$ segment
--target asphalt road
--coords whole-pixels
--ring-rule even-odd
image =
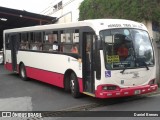
[[[72,98],[71,94],[70,93],[66,93],[63,89],[50,85],[34,80],[24,81],[20,79],[19,75],[11,72],[6,71],[3,66],[4,65],[0,65],[0,111],[60,111],[64,110],[73,111],[79,110],[77,111],[94,111],[93,115],[94,113],[95,115],[95,111],[145,111],[160,111],[160,104],[159,106],[160,97],[157,93],[157,95],[132,97],[113,99],[98,99],[87,96],[83,96],[82,98],[76,99]],[[84,119],[88,120],[92,119],[99,119],[106,120],[106,117],[97,118],[97,117],[92,118],[90,117],[84,118],[79,116],[78,120]],[[69,120],[74,119],[69,117],[65,118],[60,117],[56,117],[54,118],[45,118],[48,120],[56,119],[60,120],[67,119]],[[127,120],[128,118],[115,117],[115,118],[111,117],[112,120]],[[133,120],[140,120],[136,117],[134,117]],[[152,120],[159,120],[159,118],[155,118]],[[146,119],[150,120],[152,118],[150,117]],[[111,119],[108,116],[107,119]],[[141,119],[143,119],[142,116]]]
[[[34,80],[24,81],[20,79],[19,75],[11,72],[6,71],[3,66],[4,65],[0,65],[0,103],[5,103],[2,101],[9,101],[7,102],[6,102],[6,106],[9,103],[13,103],[6,107],[5,108],[5,104],[2,108],[2,104],[0,107],[0,111],[7,110],[18,110],[23,111],[21,110],[27,111],[25,110],[29,111],[33,110],[34,111],[54,111],[61,110],[74,107],[77,106],[81,106],[81,105],[93,103],[95,101],[94,98],[88,97],[86,96],[79,99],[73,99],[70,93],[66,93],[63,89],[50,85]],[[19,103],[20,105],[24,107],[19,108],[15,107],[13,108],[12,105],[14,106]],[[18,101],[18,102],[14,104],[12,101],[14,101],[14,102]],[[26,106],[22,104],[26,104],[25,103],[27,102]]]
[[[56,120],[69,120],[73,119],[80,120],[160,120],[160,107],[159,103],[160,99],[160,95],[158,94],[155,95],[153,95],[145,97],[146,96],[135,98],[127,98],[126,101],[124,100],[118,103],[104,106],[102,107],[98,107],[93,109],[92,108],[90,117],[60,117],[58,117],[53,119]],[[154,114],[158,114],[158,117],[150,117],[144,116],[140,117],[138,116],[134,116],[134,114],[136,115],[138,114],[141,113],[146,115],[148,113]],[[116,116],[115,111],[117,114],[117,110],[121,115],[121,113],[127,116],[129,114],[130,114],[129,112],[133,113],[133,117],[120,117]],[[111,112],[111,116],[114,116],[112,117],[103,117],[109,112]],[[95,114],[102,114],[102,116],[100,117],[98,116],[97,118]],[[82,114],[84,113],[80,113],[77,115],[82,116],[86,116]],[[45,120],[52,120],[53,118],[49,118]],[[95,116],[93,117],[91,117],[91,116]],[[72,115],[74,116],[74,114]]]

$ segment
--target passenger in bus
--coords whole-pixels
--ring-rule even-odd
[[[128,48],[127,48],[125,43],[123,42],[118,49],[117,54],[118,54],[121,61],[125,60],[128,56]]]
[[[48,46],[48,50],[51,51],[55,51],[55,47],[56,49],[55,44],[57,43],[54,38],[54,35],[53,34],[49,34],[48,37],[48,44],[49,42]]]
[[[53,34],[49,34],[48,37],[48,41],[51,45],[54,41],[54,37]]]
[[[26,49],[26,44],[25,43],[21,43],[20,48],[21,49]]]
[[[78,49],[76,45],[77,44],[73,44],[72,49],[71,47],[71,52],[74,53],[78,53]]]
[[[26,48],[28,51],[29,47],[29,43],[30,42],[26,41]]]
[[[32,50],[40,50],[40,45],[39,41],[35,41],[35,42],[32,46]]]
[[[28,41],[25,42],[25,40],[21,40],[20,49],[28,49],[29,48]]]
[[[32,46],[32,50],[38,50],[38,46],[35,44],[33,45]]]

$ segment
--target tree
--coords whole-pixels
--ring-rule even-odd
[[[79,20],[91,19],[106,18],[110,18],[125,19],[129,19],[137,21],[148,20],[156,21],[160,23],[160,0],[84,0],[81,4],[79,8],[80,12],[79,16]]]

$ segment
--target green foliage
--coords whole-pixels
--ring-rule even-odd
[[[79,8],[80,12],[79,17],[80,15],[79,20],[91,19],[106,18],[110,18],[125,19],[129,19],[138,21],[147,20],[157,21],[160,22],[160,0],[84,0],[81,4]]]

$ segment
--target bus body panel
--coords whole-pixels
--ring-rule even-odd
[[[65,73],[67,69],[72,69],[76,74],[78,78],[80,85],[80,89],[81,93],[83,89],[82,86],[82,71],[81,73],[82,66],[80,61],[79,63],[77,59],[70,56],[62,55],[50,53],[43,53],[27,51],[18,51],[17,58],[17,65],[18,69],[21,62],[25,65],[27,76],[27,77],[31,78],[54,85],[59,86],[57,87],[64,87],[63,79],[64,81],[64,73]],[[6,62],[5,66],[8,70],[12,71],[12,67],[11,54],[10,55],[11,51],[7,49],[6,54]],[[58,64],[58,68],[57,66]]]
[[[88,84],[84,84],[82,62],[78,61],[78,59],[66,54],[63,54],[60,52],[55,53],[29,50],[18,50],[16,54],[17,60],[17,72],[19,72],[19,66],[22,62],[24,64],[27,72],[27,77],[42,81],[59,87],[64,88],[64,75],[67,70],[72,70],[76,75],[78,79],[79,86],[79,90],[82,94],[84,91],[84,87]],[[96,79],[96,74],[94,74],[94,92],[91,94],[95,94],[95,97],[100,98],[105,98],[120,97],[129,96],[148,93],[151,92],[156,91],[158,87],[156,84],[149,84],[150,81],[155,79],[155,71],[156,66],[150,67],[148,71],[146,68],[126,69],[123,74],[119,72],[123,70],[106,70],[103,50],[100,50],[101,70],[101,79],[99,80]],[[89,27],[93,29],[96,36],[100,38],[99,33],[102,30],[109,29],[130,28],[134,28],[143,30],[147,31],[146,27],[143,24],[128,20],[110,19],[101,19],[99,20],[89,20],[77,22],[73,23],[48,25],[29,27],[21,28],[6,30],[4,32],[4,52],[5,56],[4,57],[5,61],[4,62],[6,69],[12,71],[12,63],[11,50],[6,50],[5,37],[6,34],[41,31],[58,30],[68,29],[73,28],[84,28]],[[116,86],[116,89],[112,90],[104,90],[104,88],[110,86]],[[81,40],[83,37],[82,30],[80,34]],[[81,48],[84,42],[80,42]],[[96,73],[96,71],[93,72]]]
[[[31,67],[44,70],[49,71],[55,72],[60,74],[64,74],[67,69],[71,69],[76,72],[77,77],[82,78],[82,74],[81,70],[82,65],[81,64],[83,63],[78,62],[78,59],[74,58],[73,57],[61,54],[47,53],[36,52],[26,51],[19,51],[17,55],[17,64],[20,64],[18,63],[23,62],[25,66]]]

